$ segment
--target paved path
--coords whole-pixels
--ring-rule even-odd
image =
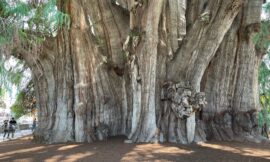
[[[32,131],[30,130],[16,130],[14,136],[14,138],[11,138],[11,133],[10,135],[10,139],[6,138],[8,137],[3,138],[3,133],[0,133],[0,142],[2,142],[16,139],[22,137],[29,135],[33,134],[32,133]]]

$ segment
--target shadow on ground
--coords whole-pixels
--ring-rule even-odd
[[[31,141],[31,137],[29,136],[19,139],[0,143],[0,161],[6,162],[9,161],[14,161],[41,162],[39,161],[52,162],[65,161],[69,162],[74,161],[97,162],[107,162],[129,161],[129,162],[136,161],[164,161],[187,162],[263,162],[270,161],[270,144],[265,144],[242,143],[214,142],[204,143],[196,145],[187,145],[171,144],[167,143],[163,144],[123,144],[124,137],[115,137],[107,140],[109,141],[96,142],[92,144],[80,144],[76,143],[48,145],[38,144]]]

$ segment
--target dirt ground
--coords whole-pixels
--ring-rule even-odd
[[[210,142],[198,144],[186,145],[172,144],[168,143],[160,144],[123,144],[124,138],[122,137],[116,137],[100,142],[96,142],[92,144],[80,144],[76,143],[48,145],[38,144],[31,141],[31,136],[0,143],[0,161],[6,162],[10,161],[23,162],[39,162],[43,161],[48,162],[56,162],[63,161],[70,162],[74,161],[97,162],[110,162],[127,161],[131,162],[136,161],[157,161],[164,162],[162,161],[185,162],[266,162],[266,161],[270,162],[270,144],[263,144],[228,142]]]

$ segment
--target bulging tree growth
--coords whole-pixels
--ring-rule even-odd
[[[209,139],[228,140],[242,140],[257,141],[261,140],[258,129],[256,116],[259,109],[258,86],[258,68],[264,52],[255,47],[253,38],[260,28],[260,17],[263,0],[116,0],[57,0],[58,9],[70,16],[70,26],[57,29],[57,36],[53,37],[43,35],[45,39],[35,56],[28,51],[29,43],[15,47],[14,53],[26,62],[32,71],[39,113],[39,126],[35,133],[35,138],[49,143],[73,141],[78,142],[91,142],[104,139],[110,136],[123,135],[134,142],[161,142],[166,141],[178,143],[190,143]],[[36,34],[34,30],[30,31]]]

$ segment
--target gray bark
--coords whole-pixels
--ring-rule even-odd
[[[204,119],[211,123],[208,128],[208,132],[210,137],[212,136],[220,140],[231,140],[235,139],[240,140],[246,140],[253,136],[259,136],[257,128],[257,117],[256,113],[259,109],[258,86],[258,69],[260,62],[262,56],[256,50],[252,41],[253,36],[259,27],[260,19],[259,21],[260,9],[256,7],[262,4],[256,1],[253,1],[249,3],[245,3],[244,8],[236,19],[231,29],[227,34],[220,47],[216,55],[218,55],[211,62],[208,68],[207,73],[204,78],[204,88],[207,94],[207,100],[210,101],[208,105],[209,109],[204,109],[203,114]],[[224,59],[217,59],[221,57]]]
[[[255,114],[259,110],[257,88],[257,72],[261,57],[257,53],[251,38],[258,28],[262,0],[228,0],[224,1],[208,0],[161,0],[157,1],[151,0],[146,1],[136,0],[91,0],[87,1],[77,0],[71,0],[65,3],[59,2],[59,8],[68,13],[72,21],[71,28],[61,30],[56,38],[52,38],[45,41],[40,55],[33,58],[23,51],[21,52],[33,73],[36,92],[39,108],[39,127],[35,133],[35,138],[51,143],[72,141],[79,142],[92,142],[96,140],[103,140],[110,136],[124,135],[133,142],[162,142],[167,141],[181,143],[188,143],[202,141],[207,139],[234,140],[244,137],[249,140],[257,134],[257,128]],[[204,97],[209,104],[205,105]],[[206,92],[205,95],[199,91]]]

